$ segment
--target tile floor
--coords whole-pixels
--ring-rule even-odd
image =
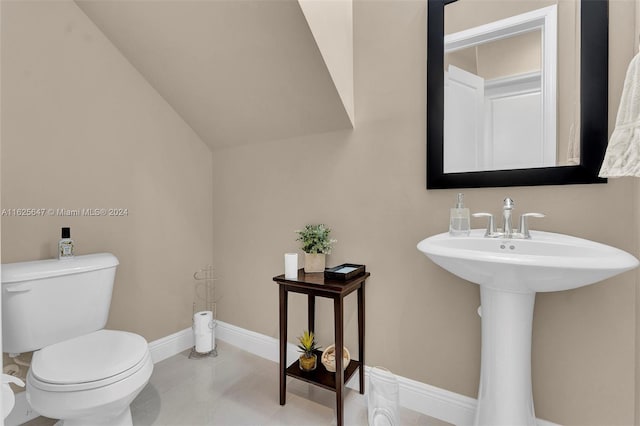
[[[278,364],[253,355],[226,343],[218,341],[218,357],[195,360],[190,360],[186,351],[156,364],[150,382],[131,405],[134,426],[159,425],[177,426],[214,425],[226,426],[237,425],[336,425],[334,410],[335,398],[334,393],[292,378],[287,379],[287,405],[279,406]],[[345,425],[367,425],[366,396],[348,388],[345,398]],[[399,425],[445,426],[449,424],[401,407]],[[29,426],[51,426],[55,421],[41,417],[25,424]]]

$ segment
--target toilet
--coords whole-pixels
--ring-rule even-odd
[[[104,329],[108,316],[116,269],[119,263],[114,255],[107,253],[80,256],[62,260],[55,259],[7,264],[2,264],[2,318],[3,350],[12,354],[35,351],[27,376],[26,397],[33,409],[41,415],[60,420],[59,425],[72,426],[132,426],[130,404],[148,382],[154,367],[146,340],[134,333]]]

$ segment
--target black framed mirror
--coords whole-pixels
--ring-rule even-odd
[[[428,0],[427,14],[427,189],[552,185],[606,183],[606,179],[597,177],[605,152],[608,139],[608,0],[582,0],[579,6],[580,26],[580,45],[579,76],[580,80],[579,131],[580,160],[578,165],[565,165],[542,167],[460,172],[446,172],[444,165],[445,67],[445,8],[458,0]],[[572,82],[557,81],[558,86]]]

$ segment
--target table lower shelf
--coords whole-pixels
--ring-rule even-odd
[[[308,372],[301,370],[297,358],[286,370],[286,375],[321,387],[335,392],[336,386],[335,373],[327,371],[324,365],[320,361],[321,352],[318,356],[317,366],[315,370]],[[352,359],[344,372],[344,382],[345,384],[362,365],[359,361]]]

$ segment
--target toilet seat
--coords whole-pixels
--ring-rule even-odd
[[[106,330],[100,330],[52,345],[35,352],[29,372],[32,385],[43,390],[55,392],[77,391],[97,388],[111,384],[131,376],[151,361],[147,341],[139,335],[122,331]]]

